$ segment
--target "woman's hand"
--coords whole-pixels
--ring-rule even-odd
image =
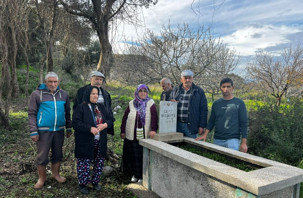
[[[149,133],[149,137],[152,138],[153,138],[156,133],[155,131],[150,131]]]
[[[98,124],[97,127],[99,131],[100,132],[107,128],[108,127],[107,123],[101,123],[103,124]]]
[[[90,130],[93,135],[97,135],[99,132],[98,128],[94,127],[91,127],[91,130]]]

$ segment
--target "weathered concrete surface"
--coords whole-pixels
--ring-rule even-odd
[[[175,132],[173,133],[166,133],[158,134],[160,133],[155,134],[154,138],[153,139],[158,141],[169,142],[179,142],[183,140],[183,133]]]
[[[157,194],[149,190],[142,185],[143,184],[137,183],[132,183],[127,186],[127,189],[134,193],[138,198],[160,198]]]
[[[299,197],[299,186],[303,179],[303,170],[298,168],[259,157],[207,143],[184,137],[183,141],[203,147],[211,150],[264,167],[260,169],[248,172],[243,171],[235,168],[215,161],[186,151],[166,143],[149,139],[140,141],[140,144],[144,147],[143,168],[143,185],[147,188],[155,192],[162,197],[255,197],[270,198]]]

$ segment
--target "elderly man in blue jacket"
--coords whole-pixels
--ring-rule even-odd
[[[207,104],[207,100],[203,89],[193,83],[193,79],[194,73],[190,70],[184,70],[181,74],[181,82],[183,83],[178,86],[174,87],[173,91],[171,93],[170,97],[171,101],[178,101],[177,118],[177,131],[183,133],[187,137],[196,138],[198,133],[200,136],[203,132],[203,131],[207,124],[207,115],[208,111]]]
[[[36,142],[37,150],[37,161],[36,161],[39,178],[34,187],[35,189],[39,189],[43,187],[46,180],[46,166],[49,161],[49,151],[51,150],[52,154],[50,159],[52,163],[51,167],[52,171],[52,177],[60,183],[64,183],[67,180],[59,174],[60,167],[63,155],[62,148],[64,141],[64,131],[66,128],[66,136],[70,138],[71,132],[71,127],[72,125],[70,117],[70,106],[68,94],[59,88],[59,82],[58,75],[53,72],[49,72],[45,77],[45,83],[39,85],[37,90],[33,91],[30,98],[28,113],[30,133],[31,139]]]

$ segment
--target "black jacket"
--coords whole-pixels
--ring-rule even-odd
[[[90,159],[94,159],[94,135],[90,131],[91,127],[96,127],[92,113],[87,103],[83,103],[78,105],[73,114],[72,124],[75,131],[75,157],[78,158]],[[103,123],[108,123],[108,128],[100,132],[100,149],[102,157],[106,157],[107,147],[107,130],[113,126],[113,117],[107,113],[103,104],[97,104],[100,111],[102,115]]]
[[[207,104],[207,100],[204,92],[203,89],[193,83],[192,84],[192,94],[189,100],[188,119],[188,127],[191,134],[197,134],[198,132],[199,127],[204,128],[206,127],[207,123],[208,108]],[[182,83],[181,85],[174,87],[170,95],[170,99],[174,99],[179,102],[180,93],[180,89],[182,89]]]
[[[100,87],[100,89],[104,98],[104,103],[105,109],[109,115],[110,114],[113,118],[113,114],[111,106],[111,97],[109,93],[107,91]],[[75,111],[76,107],[83,102],[83,98],[84,92],[89,85],[91,84],[87,85],[78,89],[77,94],[74,101],[73,107],[73,111]],[[108,128],[107,133],[113,135],[114,135],[114,126]],[[114,119],[113,121],[115,121]]]

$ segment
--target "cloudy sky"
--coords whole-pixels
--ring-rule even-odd
[[[139,18],[141,22],[141,26],[133,26],[121,23],[119,29],[120,36],[116,35],[116,42],[123,46],[123,39],[132,39],[136,40],[147,28],[157,33],[161,29],[163,25],[171,24],[171,26],[187,23],[193,28],[203,25],[212,28],[213,35],[222,39],[230,48],[235,49],[241,57],[249,57],[255,55],[255,51],[259,49],[263,49],[267,51],[278,52],[282,49],[299,43],[303,44],[303,0],[159,0],[157,4],[148,9],[144,9],[139,12]],[[115,46],[116,53],[122,49]]]

